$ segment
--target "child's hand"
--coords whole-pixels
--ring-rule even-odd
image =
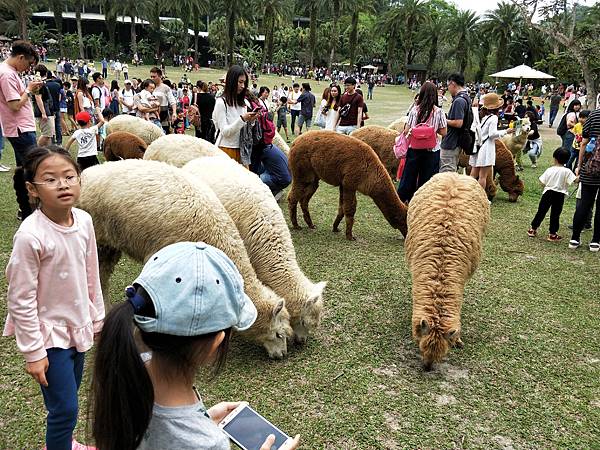
[[[32,362],[26,362],[26,372],[32,376],[37,382],[45,387],[48,387],[48,385],[45,374],[48,369],[49,365],[48,358],[46,357],[38,361]]]

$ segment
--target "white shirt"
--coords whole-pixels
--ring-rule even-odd
[[[245,123],[240,116],[247,111],[247,106],[236,106],[225,105],[225,98],[221,97],[216,102],[212,117],[215,126],[219,133],[216,143],[218,147],[239,148],[240,132]]]
[[[78,153],[77,157],[97,156],[97,147],[96,136],[98,133],[98,125],[93,126],[88,128],[82,128],[75,131],[72,136],[77,142],[79,146]]]
[[[289,95],[288,100],[298,101],[297,100],[301,94],[301,93],[300,89],[296,94],[293,90],[289,92]],[[301,110],[301,103],[291,104],[290,110],[299,111]]]
[[[126,113],[133,112],[133,98],[135,94],[136,93],[132,90],[134,89],[126,90],[128,89],[123,89],[122,93],[121,91],[121,96],[123,100],[122,109],[123,113]]]
[[[545,185],[543,193],[549,190],[551,190],[568,195],[568,186],[572,184],[576,178],[575,174],[569,169],[563,166],[552,166],[545,171],[539,178],[540,182]]]
[[[117,71],[121,71],[122,67],[121,63],[117,61],[116,63],[115,61],[114,70]]]

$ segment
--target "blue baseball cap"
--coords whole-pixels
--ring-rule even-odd
[[[157,317],[147,317],[135,314],[134,319],[138,327],[144,331],[183,336],[197,336],[227,329],[231,327],[239,331],[247,330],[256,320],[257,311],[251,300],[244,292],[243,280],[236,266],[222,251],[203,242],[180,242],[165,247],[150,257],[134,283],[144,288],[153,302]]]

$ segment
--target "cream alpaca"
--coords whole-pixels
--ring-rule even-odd
[[[106,126],[107,128],[107,135],[109,135],[113,132],[118,131],[123,131],[131,133],[137,136],[149,145],[151,143],[155,140],[164,135],[163,130],[159,127],[150,122],[137,117],[125,114],[121,114],[109,121]]]
[[[280,149],[285,153],[286,157],[289,157],[290,148],[286,141],[284,140],[280,134],[276,131],[273,140],[273,145],[274,145]]]
[[[161,161],[177,167],[182,167],[188,162],[199,157],[206,156],[228,156],[213,144],[205,140],[191,136],[176,134],[171,134],[163,136],[152,143],[147,149],[144,155],[145,160]]]
[[[203,241],[224,251],[238,267],[245,283],[245,291],[255,304],[259,315],[253,327],[244,334],[263,345],[271,357],[280,358],[287,353],[287,338],[293,333],[289,324],[289,314],[282,299],[259,282],[252,267],[240,236],[229,216],[211,189],[184,171],[160,162],[130,159],[96,166],[82,174],[82,192],[78,205],[93,216],[98,245],[103,289],[107,292],[108,280],[122,252],[141,262],[160,249],[169,244],[182,241]]]
[[[476,180],[468,176],[454,173],[445,173],[436,175],[418,190],[408,206],[408,235],[405,242],[405,254],[412,278],[413,311],[412,316],[412,334],[419,346],[425,370],[431,370],[433,363],[441,361],[447,353],[450,346],[462,346],[461,335],[461,311],[465,285],[478,266],[481,256],[483,236],[489,219],[490,207],[485,193]]]
[[[304,274],[297,263],[295,251],[289,230],[281,210],[268,187],[257,176],[229,158],[206,157],[194,160],[185,165],[183,169],[208,185],[215,193],[233,220],[243,240],[251,262],[260,281],[286,300],[286,306],[290,314],[290,322],[294,331],[295,340],[300,343],[304,343],[310,334],[319,324],[323,306],[322,296],[326,283],[312,283]]]

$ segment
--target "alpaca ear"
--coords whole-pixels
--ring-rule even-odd
[[[316,284],[310,297],[307,299],[306,304],[308,306],[315,304],[322,296],[325,288],[327,284],[327,281],[323,281]]]
[[[445,336],[446,340],[451,340],[457,335],[458,331],[459,330],[451,330],[447,332]]]
[[[280,314],[282,310],[284,305],[284,301],[282,300],[281,299],[273,309],[272,315],[274,319],[278,314]]]
[[[429,331],[429,326],[426,320],[424,319],[422,319],[418,327],[418,333],[420,337],[422,337],[428,335],[430,330]]]

